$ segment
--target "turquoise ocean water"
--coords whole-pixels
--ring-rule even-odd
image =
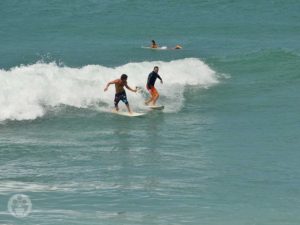
[[[218,0],[157,1],[131,0],[41,1],[1,0],[0,8],[0,224],[85,224],[108,224],[119,225],[146,224],[179,225],[183,224],[226,225],[300,225],[300,154],[299,150],[300,118],[299,92],[300,86],[300,2],[295,0],[264,0],[242,1]],[[165,84],[156,83],[161,96],[158,103],[165,105],[165,111],[150,111],[142,104],[148,93],[137,94],[127,91],[129,102],[135,111],[146,112],[145,117],[131,118],[110,114],[113,104],[114,88],[110,87],[109,91],[103,92],[106,83],[126,72],[129,85],[144,87],[148,75],[156,64]],[[9,200],[13,194],[26,194],[32,201],[32,211],[26,218],[15,218],[8,210]],[[149,45],[153,38],[161,46],[174,47],[177,43],[183,46],[182,50],[155,51],[141,48]]]

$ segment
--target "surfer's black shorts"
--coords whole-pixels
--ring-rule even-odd
[[[120,100],[126,104],[127,105],[129,104],[127,98],[126,93],[125,91],[118,93],[115,94],[115,96],[114,102],[115,106],[117,106]]]

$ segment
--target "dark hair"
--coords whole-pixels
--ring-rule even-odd
[[[153,68],[156,69],[156,68],[159,69],[159,68],[160,67],[156,66]]]
[[[155,43],[154,39],[153,41],[152,39],[152,43]]]
[[[121,76],[121,80],[126,80],[128,76],[126,74],[122,74]]]

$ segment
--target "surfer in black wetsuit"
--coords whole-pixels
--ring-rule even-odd
[[[150,105],[155,105],[158,98],[159,98],[159,94],[154,86],[157,78],[160,79],[161,83],[163,83],[162,79],[158,73],[159,69],[158,66],[155,66],[153,71],[148,75],[148,78],[146,87],[149,92],[151,95],[151,97],[146,101],[145,102],[146,105],[150,104],[151,101],[153,103]]]

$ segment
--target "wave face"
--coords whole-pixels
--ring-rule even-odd
[[[163,77],[164,84],[156,83],[156,86],[161,95],[160,102],[166,106],[166,112],[176,112],[182,107],[184,99],[183,93],[186,85],[196,85],[200,87],[207,88],[218,83],[218,77],[215,71],[199,59],[193,58],[187,58],[168,62],[157,61],[149,62],[139,62],[129,63],[115,68],[111,68],[99,65],[88,65],[81,68],[72,68],[65,66],[60,66],[55,63],[45,63],[41,62],[31,65],[24,65],[7,70],[0,70],[0,120],[31,120],[43,116],[51,108],[64,105],[79,108],[91,108],[104,111],[113,106],[114,91],[114,87],[110,86],[109,90],[105,93],[103,90],[107,82],[119,78],[122,73],[128,74],[128,84],[132,87],[138,86],[144,89],[148,74],[150,73],[155,65],[160,67],[159,74]],[[127,89],[127,93],[130,104],[134,109],[141,109],[145,108],[143,103],[148,94],[145,90],[137,94],[131,92]]]

